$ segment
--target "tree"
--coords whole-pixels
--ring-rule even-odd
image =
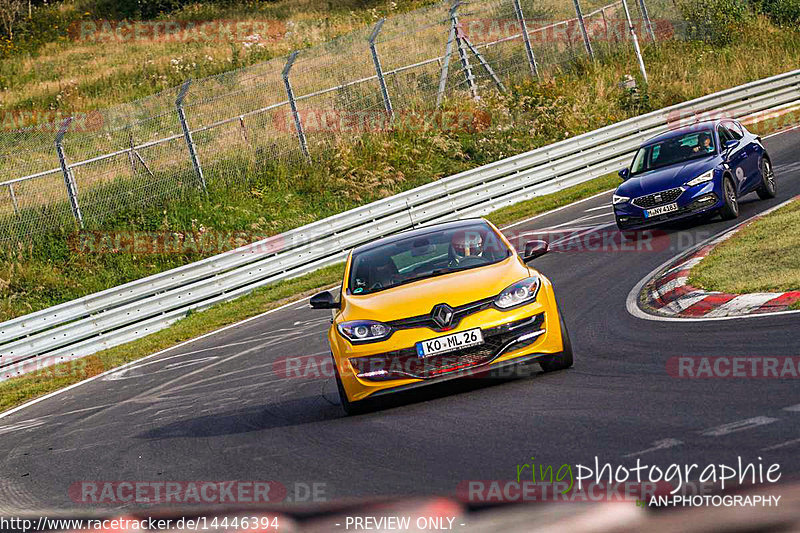
[[[0,0],[0,23],[9,39],[13,39],[13,30],[18,17],[26,0]]]

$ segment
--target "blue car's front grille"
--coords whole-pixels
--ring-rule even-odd
[[[638,207],[645,209],[651,208],[656,206],[673,202],[683,193],[683,189],[680,187],[671,189],[635,198],[632,203]]]

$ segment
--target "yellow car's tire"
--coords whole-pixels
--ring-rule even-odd
[[[574,362],[573,352],[570,337],[563,317],[560,312],[558,313],[563,344],[563,350],[559,353],[543,357],[540,361],[540,366],[544,372],[549,372],[566,369],[572,367]]]
[[[374,410],[377,406],[376,401],[368,399],[355,402],[350,402],[342,383],[337,365],[334,360],[333,369],[334,367],[335,378],[342,408],[348,416],[363,414]]]

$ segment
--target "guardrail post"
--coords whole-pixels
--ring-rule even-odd
[[[82,230],[84,226],[83,219],[78,200],[77,186],[72,172],[68,165],[64,151],[62,141],[72,121],[72,117],[68,117],[63,122],[57,134],[55,142],[56,149],[64,178],[67,194],[73,215]]]
[[[8,186],[9,193],[15,215],[19,215],[19,209],[18,204],[13,185],[13,183],[9,183]]]
[[[590,59],[594,60],[594,56],[591,44],[583,16],[580,6],[579,0],[573,0],[575,10],[576,14],[581,30],[586,50],[588,55]]]
[[[523,40],[530,69],[533,76],[538,78],[538,66],[531,46],[527,27],[519,0],[513,0],[513,3],[516,16],[521,29]]]
[[[178,115],[184,135],[192,164],[196,175],[204,191],[207,192],[207,186],[199,160],[196,151],[191,131],[188,125],[183,107],[183,103],[190,86],[192,80],[188,79],[181,87],[176,102],[176,107]]]
[[[648,82],[647,74],[645,66],[634,27],[631,19],[630,12],[628,7],[627,0],[621,0],[624,10],[627,22],[632,39],[634,48],[644,82],[647,84]]]
[[[478,98],[475,80],[469,60],[462,29],[459,22],[457,10],[461,2],[458,0],[454,0],[450,9],[450,14],[451,24],[454,30],[459,56],[465,76],[472,98]]]
[[[385,109],[391,120],[394,119],[394,114],[392,105],[385,80],[378,53],[377,52],[375,41],[385,22],[385,18],[381,18],[378,22],[369,38],[369,43],[372,56],[382,95]]]
[[[647,30],[654,44],[657,44],[657,42],[647,8],[645,0],[639,0],[639,2],[641,13],[644,19]]]
[[[295,98],[289,77],[290,70],[299,52],[294,50],[290,55],[284,68],[282,74],[290,106],[293,116],[298,137],[302,151],[306,159],[310,159],[305,135],[303,129],[301,120],[298,112]]]

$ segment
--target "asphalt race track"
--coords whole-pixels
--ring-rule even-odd
[[[286,486],[292,499],[294,487],[319,483],[326,499],[432,493],[452,495],[463,480],[514,480],[517,464],[534,462],[545,465],[594,464],[594,457],[613,464],[656,463],[736,464],[738,455],[748,462],[779,463],[784,480],[800,478],[800,386],[792,379],[678,379],[667,374],[668,359],[688,355],[800,356],[800,314],[690,323],[662,322],[635,318],[626,311],[626,296],[644,276],[679,252],[737,223],[714,221],[705,224],[664,229],[668,245],[652,251],[568,250],[548,254],[534,264],[552,280],[573,341],[577,364],[571,370],[519,379],[464,380],[419,391],[383,411],[356,417],[344,417],[332,377],[314,375],[284,376],[282,359],[302,356],[327,357],[328,312],[310,310],[305,300],[89,382],[0,418],[0,510],[78,507],[68,496],[69,485],[82,480],[275,480]],[[613,229],[609,192],[511,228],[515,234]],[[741,201],[741,221],[800,193],[799,130],[766,140],[778,178],[778,198],[761,202],[754,193]]]

